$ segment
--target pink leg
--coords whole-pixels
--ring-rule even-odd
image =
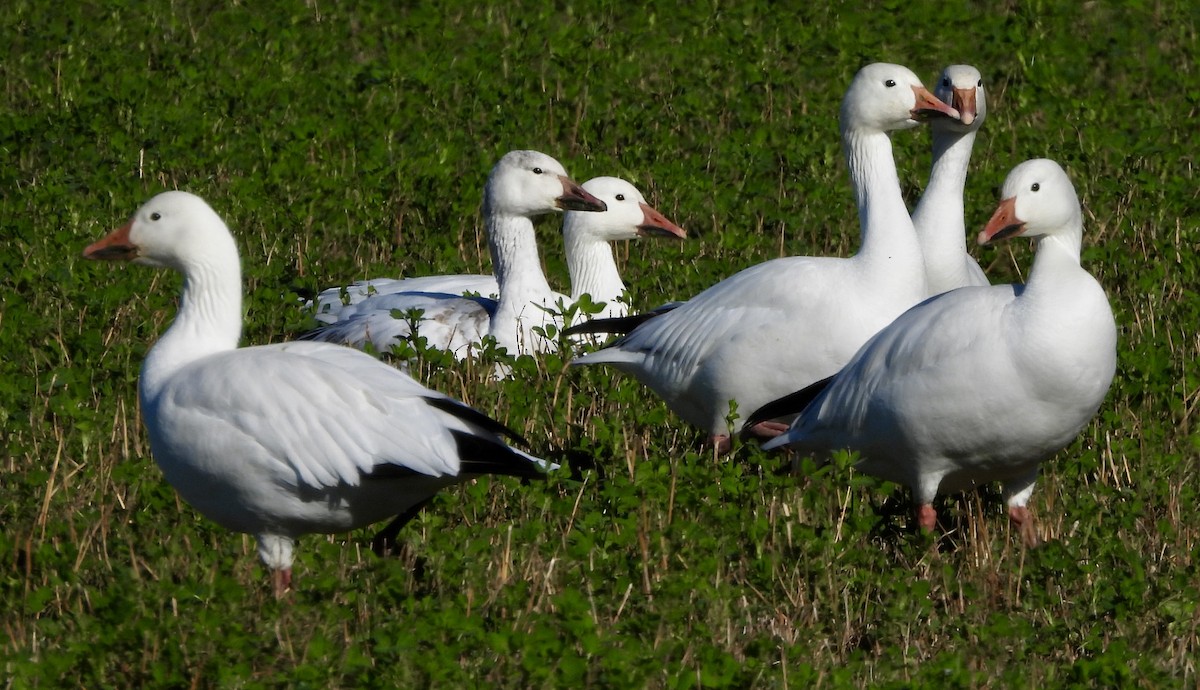
[[[933,531],[936,526],[937,520],[937,516],[936,511],[931,504],[924,504],[917,507],[916,516],[919,527],[924,531],[929,532]]]
[[[732,449],[732,441],[728,435],[715,434],[709,437],[709,442],[716,451],[717,455],[724,455],[729,453]]]
[[[273,570],[271,574],[274,592],[276,599],[281,599],[291,590],[291,579],[292,573],[290,567],[285,569]]]
[[[1034,524],[1034,520],[1032,514],[1026,506],[1009,506],[1009,515],[1010,521],[1019,532],[1025,545],[1030,548],[1038,546],[1039,541]]]
[[[761,439],[768,439],[776,437],[789,430],[790,425],[778,422],[769,421],[765,421],[754,425],[747,430],[747,433]]]

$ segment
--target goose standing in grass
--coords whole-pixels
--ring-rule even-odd
[[[1004,182],[1002,203],[978,237],[981,244],[1019,235],[1039,239],[1027,284],[962,288],[934,297],[908,311],[868,342],[806,407],[787,432],[764,445],[767,449],[788,444],[801,454],[825,454],[838,448],[859,451],[861,471],[911,487],[920,527],[931,530],[937,522],[932,502],[936,495],[969,489],[987,482],[1000,481],[1010,517],[1028,544],[1037,543],[1027,503],[1033,490],[1040,464],[1072,441],[1095,415],[1115,376],[1116,327],[1103,287],[1080,266],[1082,223],[1079,200],[1067,174],[1053,161],[1038,158],[1015,167]]]
[[[624,301],[625,285],[620,277],[610,242],[648,237],[685,238],[685,231],[648,204],[639,190],[627,181],[613,177],[599,177],[585,182],[581,187],[605,205],[606,211],[569,211],[565,214],[563,233],[571,285],[571,296],[550,291],[537,302],[557,311],[557,304],[569,305],[579,301],[585,293],[596,303],[605,303],[599,316],[623,316],[628,308]],[[346,343],[358,347],[369,341],[378,350],[390,349],[397,341],[411,338],[414,322],[394,315],[421,312],[416,321],[418,334],[426,339],[428,345],[453,352],[460,360],[469,357],[489,332],[492,314],[496,313],[498,301],[485,296],[466,297],[420,288],[422,284],[435,284],[421,278],[392,281],[386,287],[396,292],[376,295],[340,309],[337,322],[319,328],[306,338]],[[473,288],[481,295],[499,294],[499,287],[493,277],[489,286],[478,280]],[[456,276],[436,276],[427,280],[441,281],[448,286]]]
[[[985,286],[989,284],[977,262],[967,253],[964,202],[964,189],[974,141],[987,113],[985,88],[979,70],[970,65],[952,65],[943,70],[934,94],[959,111],[960,119],[940,118],[931,122],[933,146],[933,160],[928,184],[911,217],[920,243],[925,266],[929,296],[964,286]]]
[[[605,363],[630,374],[655,391],[678,415],[707,432],[710,440],[721,452],[730,448],[730,437],[746,414],[794,389],[834,374],[870,336],[926,295],[921,253],[901,191],[889,137],[891,131],[915,127],[928,114],[958,117],[957,112],[937,99],[910,70],[898,65],[876,63],[863,68],[855,77],[841,104],[840,126],[861,222],[861,247],[854,257],[789,257],[772,260],[737,273],[673,309],[645,321],[612,345],[575,360],[578,365]],[[778,433],[787,427],[768,423],[750,430],[763,436]]]
[[[151,349],[143,363],[138,387],[141,411],[154,458],[168,480],[188,503],[225,528],[256,535],[259,555],[271,571],[277,596],[290,587],[294,540],[303,534],[341,532],[399,516],[387,531],[395,529],[443,487],[486,473],[540,477],[544,462],[506,445],[502,436],[515,434],[480,412],[419,384],[407,375],[359,351],[327,343],[296,342],[240,348],[242,287],[238,250],[225,224],[202,199],[184,192],[165,192],[154,197],[136,212],[130,222],[84,250],[86,258],[127,261],[181,271],[185,280],[179,311],[172,325]]]

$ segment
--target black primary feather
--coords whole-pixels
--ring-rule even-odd
[[[545,472],[538,464],[522,454],[517,452],[503,443],[458,430],[450,430],[456,441],[460,459],[460,474],[489,474],[506,475],[527,478],[544,478]]]
[[[620,317],[593,319],[571,326],[563,331],[564,335],[595,334],[601,333],[610,334],[627,335],[643,323],[668,312],[683,304],[683,302],[673,302],[658,307],[648,312]]]
[[[429,405],[469,423],[473,424],[493,433],[511,438],[528,447],[528,442],[524,437],[505,425],[493,419],[487,415],[458,401],[449,398],[433,397],[425,397],[424,399]]]
[[[781,397],[762,406],[748,417],[743,426],[743,431],[759,423],[800,414],[833,380],[835,376],[831,376],[811,384],[803,389]]]

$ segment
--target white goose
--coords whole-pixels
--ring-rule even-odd
[[[604,204],[571,180],[560,163],[548,155],[536,151],[518,150],[504,155],[490,173],[484,190],[483,211],[498,293],[494,311],[487,314],[485,334],[493,335],[499,346],[514,354],[540,351],[548,348],[544,337],[534,331],[553,323],[551,315],[556,294],[550,288],[541,267],[532,218],[557,211],[605,211]],[[424,329],[426,337],[452,343],[474,329],[483,329],[482,317],[473,306],[478,301],[458,299],[459,295],[451,295],[451,306],[435,303],[383,305],[379,310],[390,314],[392,310],[432,309]],[[372,341],[376,336],[361,326],[339,326],[343,332],[335,329],[314,331],[305,338],[339,342],[351,342],[351,336],[365,334]],[[376,346],[392,347],[394,336]],[[359,306],[362,310],[376,311],[375,306]]]
[[[610,241],[632,240],[644,237],[686,238],[686,232],[647,203],[641,192],[631,183],[616,177],[596,177],[584,183],[582,187],[606,203],[608,211],[601,213],[568,213],[564,219],[563,234],[571,288],[569,303],[578,302],[586,293],[594,303],[605,303],[603,309],[594,315],[598,318],[619,317],[628,314],[628,305],[625,301],[626,286],[620,277]]]
[[[931,504],[936,494],[958,492],[991,481],[1001,481],[1010,516],[1028,544],[1036,541],[1027,505],[1041,463],[1073,440],[1097,411],[1114,377],[1116,337],[1114,318],[1101,285],[1080,266],[1082,223],[1079,201],[1067,174],[1053,161],[1038,158],[1015,167],[1005,181],[1000,206],[979,236],[980,244],[1021,235],[1040,239],[1027,284],[964,288],[937,296],[911,309],[869,341],[798,417],[789,431],[764,445],[764,449],[789,444],[803,454],[849,449],[861,452],[860,470],[911,487],[920,526],[932,530],[937,518]]]
[[[507,222],[513,217],[522,216],[527,219],[563,210],[603,211],[594,207],[590,200],[582,202],[577,198],[579,186],[567,176],[562,165],[550,156],[536,151],[514,150],[502,157],[492,169],[484,190],[484,215],[489,237],[489,249],[494,252],[497,248],[491,236],[492,229],[516,235],[518,222]],[[325,289],[315,299],[315,318],[324,323],[336,323],[362,313],[353,306],[369,298],[404,292],[460,296],[468,293],[494,299],[498,298],[500,290],[496,275],[452,274],[395,279],[382,278],[356,282],[349,286]],[[502,241],[500,250],[516,253],[525,249]],[[561,183],[561,187],[554,184],[555,178]]]
[[[323,289],[307,307],[314,310],[313,316],[318,321],[325,324],[337,323],[361,313],[356,306],[367,299],[405,292],[456,295],[474,294],[495,300],[498,296],[499,288],[494,275],[476,274],[447,274],[404,278],[377,278],[354,282],[349,286]]]
[[[416,323],[418,332],[431,346],[451,351],[460,359],[469,357],[489,331],[497,300],[486,297],[464,297],[454,294],[446,294],[422,286],[440,284],[451,288],[455,278],[472,280],[471,289],[483,295],[500,293],[495,278],[480,276],[436,276],[390,281],[384,287],[395,292],[375,295],[345,307],[338,312],[336,321],[304,337],[359,346],[369,341],[378,349],[385,349],[412,335],[413,321],[395,318],[395,311],[404,314],[419,310],[422,314]],[[613,177],[599,177],[585,182],[581,187],[603,203],[607,210],[599,212],[569,211],[565,214],[563,232],[571,284],[571,296],[550,292],[537,303],[549,306],[574,304],[586,293],[595,303],[604,302],[600,316],[623,316],[628,308],[624,301],[625,285],[620,277],[610,242],[651,236],[685,238],[686,232],[648,204],[641,193],[629,182]]]
[[[964,215],[964,192],[968,168],[974,142],[987,113],[985,89],[980,71],[968,65],[952,65],[944,69],[934,94],[960,112],[960,120],[940,118],[930,123],[933,133],[933,160],[928,184],[912,215],[925,264],[929,296],[964,286],[985,286],[989,284],[979,265],[966,251],[966,229]]]
[[[842,103],[840,119],[843,140],[861,221],[862,245],[853,258],[788,257],[769,261],[742,271],[708,289],[674,309],[646,321],[611,346],[575,360],[578,365],[606,363],[632,375],[656,392],[682,418],[707,431],[716,448],[726,450],[741,418],[767,402],[837,371],[871,335],[926,295],[920,250],[902,197],[888,132],[917,126],[920,116],[933,111],[957,118],[957,113],[928,92],[908,68],[878,62],[863,68],[854,79]],[[779,426],[761,429],[765,434],[782,430]],[[730,401],[736,402],[737,412],[730,414]]]
[[[139,382],[140,406],[154,457],[166,478],[189,504],[227,529],[256,535],[260,557],[270,570],[277,595],[290,588],[293,541],[302,534],[346,531],[396,516],[406,520],[439,489],[482,473],[540,476],[542,461],[507,446],[501,436],[512,433],[485,415],[423,385],[360,351],[325,343],[293,342],[239,349],[242,292],[238,251],[226,225],[202,199],[184,192],[165,192],[148,201],[127,224],[85,249],[85,258],[128,261],[179,270],[186,277],[178,316],[144,359]]]

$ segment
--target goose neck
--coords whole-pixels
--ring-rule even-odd
[[[201,259],[190,262],[184,267],[184,284],[178,312],[172,324],[152,348],[143,364],[140,386],[145,395],[156,391],[171,373],[193,361],[210,354],[235,349],[240,338],[242,323],[242,300],[240,267],[235,250],[231,261],[208,261]]]
[[[854,190],[860,221],[861,245],[859,255],[868,258],[876,257],[905,260],[915,257],[919,261],[920,257],[910,216],[902,195],[889,136],[884,132],[876,130],[851,130],[844,133],[843,140],[852,186]]]
[[[1076,221],[1075,225],[1079,226],[1075,232],[1067,232],[1044,236],[1038,239],[1034,258],[1026,284],[1025,292],[1034,295],[1039,294],[1045,288],[1053,288],[1060,278],[1073,276],[1082,271],[1080,263],[1082,236],[1081,222]]]
[[[549,292],[550,288],[543,273],[537,248],[533,222],[526,216],[489,213],[486,221],[491,259],[500,290],[500,298],[502,302],[509,295],[535,291]]]
[[[912,215],[915,228],[924,241],[942,237],[948,242],[952,240],[954,248],[965,247],[964,193],[967,174],[976,132],[958,133],[947,130],[935,130],[933,138],[933,155],[928,185]]]
[[[609,306],[625,292],[625,286],[620,277],[611,246],[608,242],[592,237],[582,236],[568,229],[563,233],[571,287],[571,298],[575,302],[585,294],[589,294],[594,302],[609,302]]]

